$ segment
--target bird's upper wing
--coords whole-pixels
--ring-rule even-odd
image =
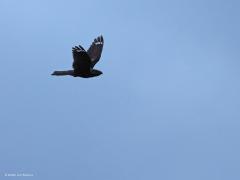
[[[74,61],[73,60],[73,65],[72,65],[75,72],[78,73],[89,73],[90,71],[91,65],[91,61],[89,56],[82,46],[78,45],[80,46],[76,46],[72,48],[73,57]]]
[[[93,68],[94,66],[99,60],[101,56],[102,51],[104,43],[104,40],[102,35],[100,36],[99,36],[96,38],[94,40],[91,45],[87,51],[88,54],[91,60],[91,67]]]

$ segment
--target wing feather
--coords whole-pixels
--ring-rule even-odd
[[[103,48],[104,42],[103,36],[102,35],[95,38],[91,45],[87,51],[87,53],[89,56],[91,60],[91,67],[93,68],[96,63],[100,60]]]

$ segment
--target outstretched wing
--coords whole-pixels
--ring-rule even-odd
[[[94,66],[99,60],[101,56],[102,51],[104,43],[104,40],[102,35],[100,36],[96,38],[95,38],[87,52],[91,60],[91,67],[93,68]]]
[[[91,61],[89,56],[82,46],[78,45],[80,46],[76,46],[72,48],[73,57],[74,61],[73,60],[73,65],[72,65],[75,72],[76,73],[89,73],[90,71],[91,65]]]

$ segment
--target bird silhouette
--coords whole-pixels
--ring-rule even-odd
[[[98,70],[94,69],[93,69],[95,65],[100,59],[102,53],[104,42],[103,36],[101,35],[94,39],[94,40],[91,45],[87,51],[81,46],[80,45],[78,46],[72,47],[73,61],[73,65],[72,63],[73,70],[59,71],[54,71],[52,74],[52,75],[59,76],[69,75],[75,77],[79,77],[88,78],[98,76],[102,74],[102,72]]]

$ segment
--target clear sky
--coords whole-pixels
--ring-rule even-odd
[[[240,180],[240,175],[240,70],[240,27],[239,23],[240,11],[240,2],[236,0],[131,0],[114,1],[110,0],[67,0],[43,0],[39,1],[25,0],[0,0],[0,84],[0,167],[1,179],[8,179],[3,173],[31,173],[35,176],[26,179],[47,180],[161,180]],[[94,38],[102,33],[105,39],[102,58],[95,68],[103,71],[103,75],[92,79],[65,77],[54,77],[50,75],[54,70],[71,70],[72,60],[71,47],[80,44],[87,49]]]

